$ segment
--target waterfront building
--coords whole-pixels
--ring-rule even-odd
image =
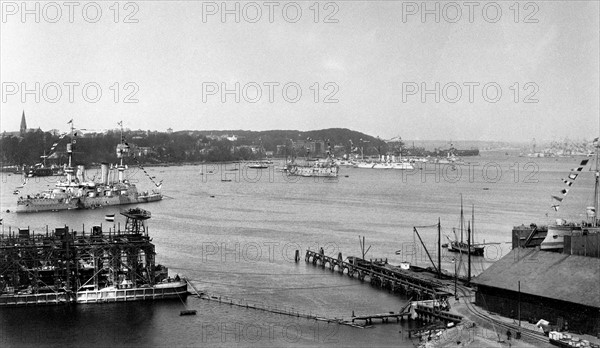
[[[563,253],[537,250],[539,248],[516,248],[492,265],[471,282],[477,286],[476,297],[476,304],[486,310],[503,316],[519,319],[534,323],[541,319],[548,321],[559,330],[567,330],[595,335],[600,333],[600,291],[598,285],[600,281],[600,258],[578,255],[570,252],[571,247],[563,249]],[[599,234],[595,234],[596,242]]]

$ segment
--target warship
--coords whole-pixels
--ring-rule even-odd
[[[123,158],[129,154],[130,149],[122,134],[122,122],[121,124],[121,141],[116,148],[117,157],[120,162],[116,167],[118,174],[118,180],[114,181],[109,180],[110,166],[105,163],[101,164],[101,181],[88,180],[85,176],[85,168],[81,165],[74,167],[73,154],[75,145],[73,124],[71,121],[71,139],[66,148],[68,155],[68,164],[65,169],[63,179],[57,182],[53,189],[43,192],[18,198],[16,212],[19,213],[28,212],[51,211],[78,209],[93,209],[107,206],[144,203],[158,201],[163,198],[160,189],[162,184],[158,184],[154,190],[140,193],[135,185],[125,178],[126,167],[123,162]]]

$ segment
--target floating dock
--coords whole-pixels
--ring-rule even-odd
[[[137,208],[133,208],[121,213],[126,219],[125,230],[120,230],[104,232],[101,225],[93,226],[89,233],[70,230],[67,226],[56,228],[51,232],[46,229],[45,233],[35,233],[28,228],[20,228],[17,233],[9,229],[8,235],[0,234],[0,306],[47,305],[69,303],[92,303],[149,300],[183,297],[187,295],[187,284],[184,280],[168,278],[168,268],[155,264],[155,246],[151,242],[145,223],[150,217],[150,212]]]

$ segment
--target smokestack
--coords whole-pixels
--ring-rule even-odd
[[[80,183],[84,182],[85,178],[85,169],[83,165],[78,165],[77,167],[77,171],[76,176],[78,180]]]
[[[108,185],[108,182],[109,168],[107,163],[103,163],[102,162],[101,167],[102,182],[104,185]]]

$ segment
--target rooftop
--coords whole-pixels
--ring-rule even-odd
[[[528,294],[570,302],[600,308],[600,258],[573,255],[529,249],[516,248],[492,265],[472,281],[475,284],[518,292],[518,281],[521,281],[521,292]]]

